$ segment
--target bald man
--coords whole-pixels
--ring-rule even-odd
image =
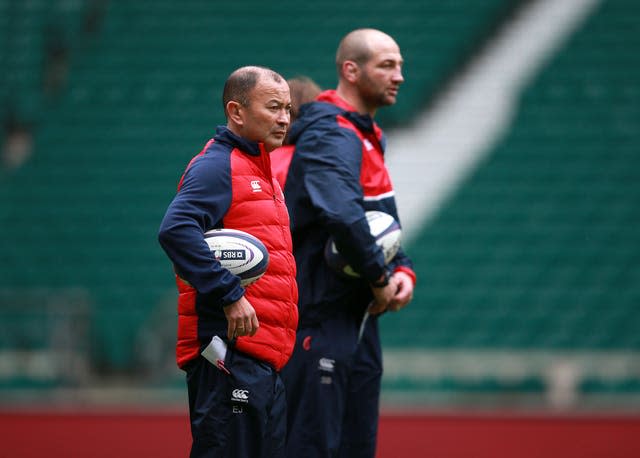
[[[291,103],[288,85],[280,75],[270,69],[259,67],[243,67],[230,74],[223,91],[223,106],[228,125],[218,127],[215,136],[189,164],[179,184],[177,194],[169,206],[160,227],[159,240],[174,266],[178,291],[178,339],[176,353],[178,366],[186,371],[192,438],[191,457],[283,457],[286,432],[286,400],[279,372],[292,354],[297,323],[297,289],[288,215],[281,188],[272,176],[269,152],[281,146],[289,125]],[[266,273],[256,282],[247,286],[215,259],[204,239],[204,233],[215,228],[228,228],[247,232],[259,238],[269,251],[270,260]]]
[[[281,373],[287,390],[288,418],[287,457],[375,457],[382,364],[377,320],[384,311],[400,311],[411,300],[416,277],[409,259],[401,249],[388,265],[370,232],[364,212],[376,210],[390,214],[398,220],[393,188],[384,160],[385,139],[374,118],[378,109],[395,103],[399,88],[404,80],[402,73],[403,60],[398,44],[388,35],[375,29],[358,29],[345,36],[340,43],[336,56],[338,83],[337,89],[321,92],[314,102],[303,106],[288,135],[295,149],[283,183],[291,224],[298,274],[300,323],[293,356]],[[346,278],[331,269],[324,260],[324,249],[331,236],[339,250],[360,276]]]

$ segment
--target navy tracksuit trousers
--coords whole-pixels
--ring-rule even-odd
[[[283,458],[286,433],[286,401],[283,384],[277,372],[269,365],[228,347],[225,359],[225,366],[229,373],[222,370],[201,356],[186,366],[192,438],[191,458],[217,457],[232,458]]]
[[[298,330],[296,345],[292,357],[281,373],[286,389],[288,411],[286,457],[291,458],[339,457],[344,458],[371,458],[375,456],[379,411],[379,401],[382,371],[382,360],[377,317],[368,318],[362,338],[358,343],[359,322],[352,317],[333,317],[313,327],[303,327]]]

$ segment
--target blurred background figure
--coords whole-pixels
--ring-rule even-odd
[[[321,88],[310,78],[306,76],[298,76],[288,80],[291,96],[291,125],[296,120],[301,106],[313,101],[321,92]],[[283,189],[285,187],[288,168],[295,148],[290,142],[288,136],[283,146],[271,152],[270,154],[273,173]]]
[[[298,76],[297,77],[291,78],[287,80],[290,88],[292,104],[291,117],[292,124],[297,119],[299,112],[301,106],[314,100],[319,95],[322,90],[309,76]]]

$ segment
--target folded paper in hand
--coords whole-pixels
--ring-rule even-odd
[[[203,357],[216,366],[225,373],[230,374],[224,363],[227,351],[227,344],[218,336],[216,335],[212,337],[211,342],[207,346],[201,353]]]

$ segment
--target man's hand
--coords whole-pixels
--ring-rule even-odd
[[[228,321],[228,338],[231,340],[236,337],[249,335],[254,336],[260,326],[254,308],[246,298],[243,295],[239,300],[224,307],[223,308],[225,314]]]
[[[386,310],[395,296],[398,288],[397,281],[393,276],[391,276],[387,285],[383,287],[371,287],[374,298],[369,308],[369,313],[372,315],[380,314]]]
[[[402,271],[398,271],[393,274],[391,278],[396,280],[397,288],[396,293],[390,302],[388,308],[391,311],[398,311],[403,308],[412,300],[414,287],[413,282],[410,276]]]

